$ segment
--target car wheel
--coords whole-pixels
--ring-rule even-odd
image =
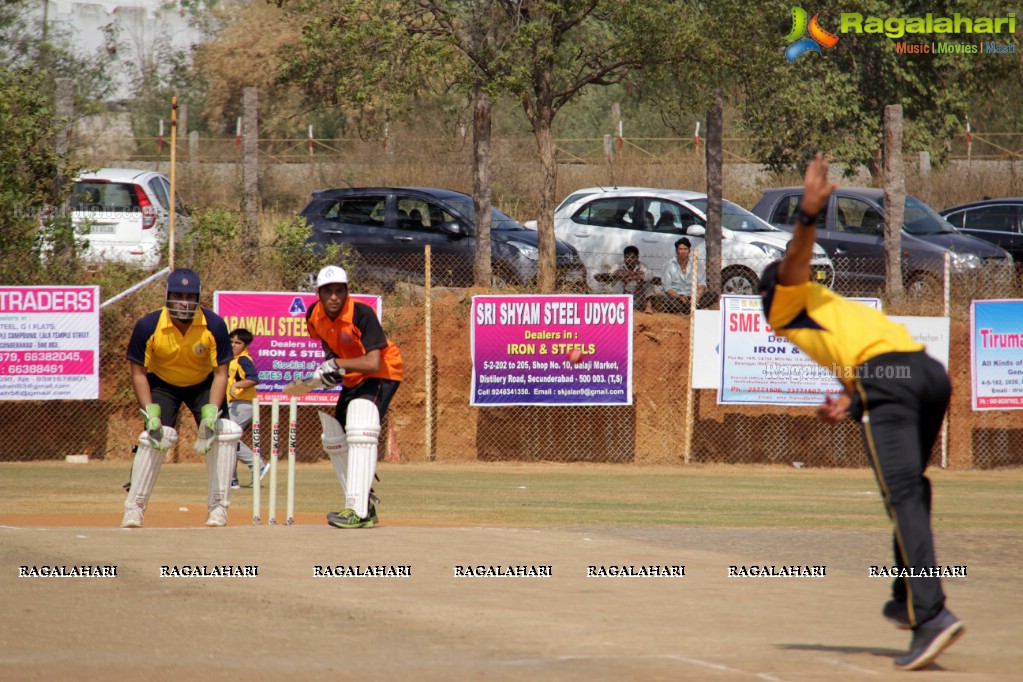
[[[922,300],[932,300],[939,299],[942,294],[942,288],[937,278],[929,274],[923,273],[916,273],[908,279],[906,287],[906,294],[911,298]]]
[[[741,295],[756,295],[759,282],[759,278],[751,271],[747,268],[738,266],[733,266],[725,269],[722,273],[722,291],[724,294]]]

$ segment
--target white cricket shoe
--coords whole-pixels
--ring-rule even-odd
[[[223,527],[227,525],[227,511],[224,507],[216,506],[210,509],[205,525],[209,527]]]
[[[143,512],[142,508],[135,506],[131,507],[127,507],[122,518],[121,527],[126,528],[141,528],[143,525]]]

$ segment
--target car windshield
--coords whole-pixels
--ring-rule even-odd
[[[954,227],[929,206],[912,196],[907,195],[905,205],[903,222],[905,231],[914,235],[920,235],[946,233],[951,233],[956,231]],[[883,196],[879,201],[883,209]]]
[[[134,185],[130,183],[110,182],[102,180],[82,180],[74,183],[70,198],[71,209],[77,211],[137,212],[140,210],[139,201]]]
[[[763,232],[767,231],[774,232],[778,230],[752,213],[727,200],[722,200],[722,226],[733,231],[748,232]],[[707,198],[688,201],[706,216],[707,210]]]
[[[496,208],[492,208],[491,227],[492,230],[525,230],[526,228],[517,221],[506,215]],[[453,198],[446,201],[449,205],[463,215],[466,216],[475,224],[475,216],[473,202],[471,198]]]
[[[571,194],[567,197],[556,207],[555,212],[556,213],[565,207],[584,197],[594,194],[595,192],[591,190],[584,190]]]

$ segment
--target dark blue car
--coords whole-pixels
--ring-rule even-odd
[[[315,191],[301,214],[312,227],[312,245],[345,244],[358,253],[358,277],[389,285],[397,281],[423,283],[425,266],[424,249],[429,244],[432,254],[431,270],[433,283],[441,285],[464,287],[473,285],[473,264],[476,247],[476,233],[472,197],[463,193],[442,189],[410,187],[366,187]],[[538,269],[538,235],[495,208],[492,213],[491,232],[493,284],[497,286],[534,285]],[[585,287],[585,269],[575,249],[559,240],[556,245],[556,284],[563,288]]]
[[[1018,270],[1023,263],[1023,196],[1014,198],[987,199],[944,209],[940,213],[949,223],[962,232],[995,244],[1011,254]]]
[[[911,295],[929,299],[940,296],[942,290],[946,256],[949,263],[950,275],[957,281],[983,278],[991,283],[992,295],[1008,291],[1012,280],[1012,258],[1004,249],[958,231],[931,208],[913,196],[906,195],[901,240],[904,284]],[[826,211],[821,212],[817,225],[817,240],[835,264],[835,290],[845,294],[860,295],[875,295],[883,290],[885,277],[884,208],[884,191],[874,188],[839,187],[832,194]],[[768,188],[751,212],[776,226],[789,231],[793,229],[795,212],[802,197],[803,187]]]

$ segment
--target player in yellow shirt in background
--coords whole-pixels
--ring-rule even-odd
[[[257,397],[258,373],[251,357],[247,349],[254,339],[253,334],[246,328],[236,328],[229,333],[234,356],[229,366],[227,389],[227,402],[229,419],[241,427],[243,435],[253,422],[253,400]],[[254,464],[255,454],[248,445],[239,439],[236,459],[252,469]],[[269,464],[259,460],[259,480],[263,479],[269,470]],[[240,487],[235,466],[231,484],[232,490]]]

